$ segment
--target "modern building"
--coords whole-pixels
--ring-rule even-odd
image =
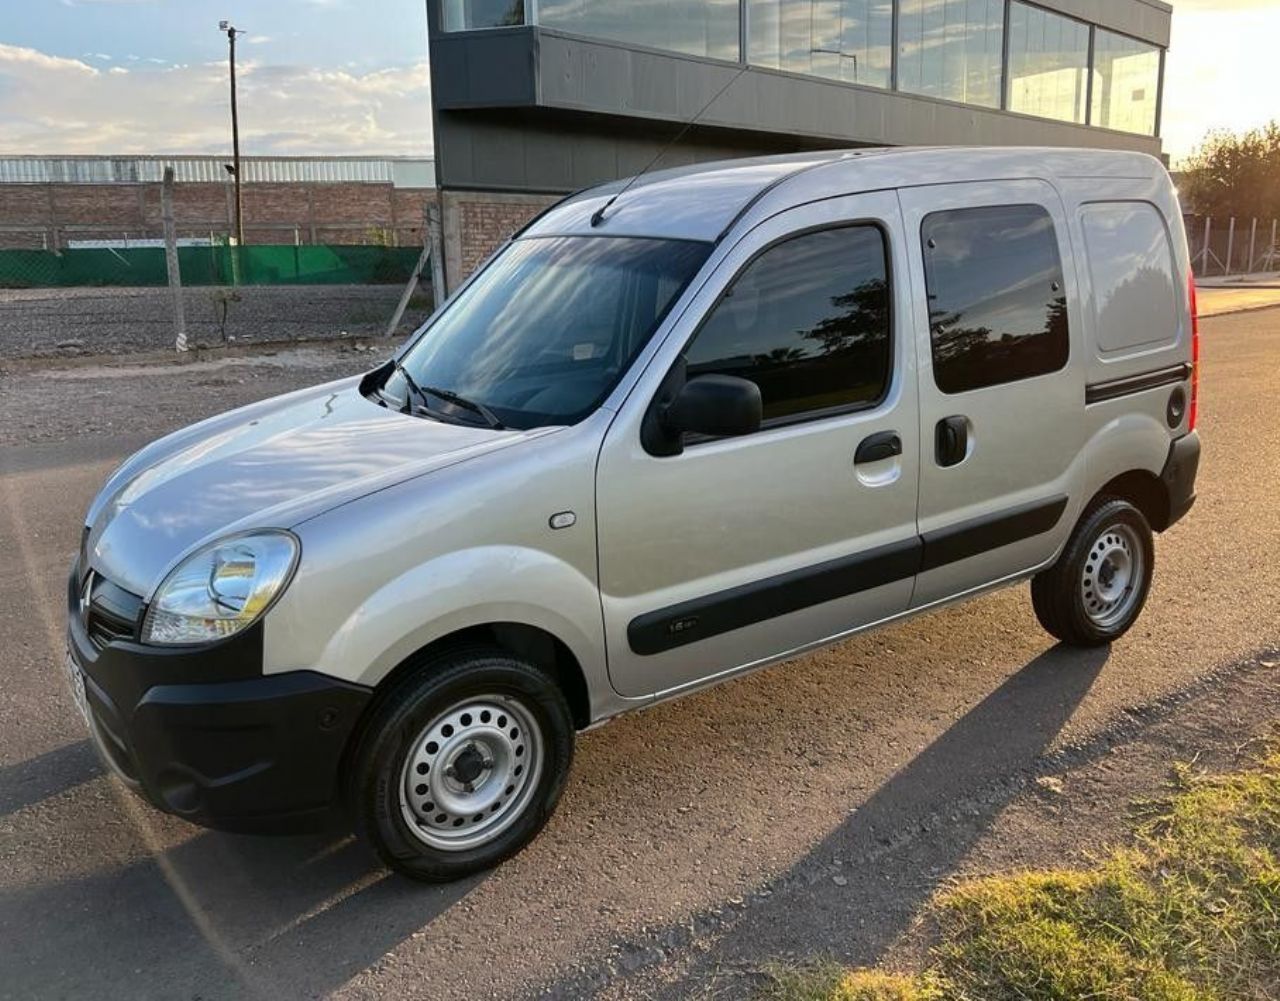
[[[658,157],[660,167],[740,155],[868,145],[1014,144],[1124,148],[1159,154],[1164,62],[1173,8],[1159,0],[698,0],[427,0],[437,183],[443,210],[447,282],[454,287],[508,234],[554,198],[587,185],[642,171]],[[697,124],[668,149],[681,127],[697,117]]]

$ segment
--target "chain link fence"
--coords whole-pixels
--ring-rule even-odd
[[[1197,276],[1203,278],[1280,272],[1280,220],[1253,218],[1217,218],[1201,216],[1187,216],[1185,220],[1191,251],[1191,257]]]

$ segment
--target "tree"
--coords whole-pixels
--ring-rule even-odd
[[[1211,132],[1184,164],[1185,179],[1181,191],[1187,208],[1199,214],[1223,218],[1230,216],[1272,218],[1280,216],[1280,122],[1273,121],[1264,127],[1238,135],[1225,131]]]

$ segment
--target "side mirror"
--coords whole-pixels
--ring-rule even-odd
[[[762,397],[757,383],[734,376],[713,374],[695,377],[687,382],[661,414],[662,424],[672,435],[697,434],[715,437],[743,436],[760,429],[762,418]]]

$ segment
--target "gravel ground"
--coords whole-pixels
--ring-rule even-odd
[[[172,348],[174,336],[170,291],[162,288],[83,288],[47,290],[0,290],[0,360],[27,357],[128,354]],[[261,286],[237,288],[192,288],[184,290],[188,341],[193,346],[343,339],[382,336],[404,288],[399,285],[368,286]],[[414,296],[400,326],[401,336],[416,328],[429,314],[430,298],[419,291]]]
[[[582,737],[561,808],[532,846],[496,871],[449,887],[419,887],[389,876],[346,834],[271,840],[205,832],[145,808],[102,773],[59,679],[66,577],[84,508],[114,463],[159,432],[254,397],[372,366],[369,353],[324,348],[156,368],[9,364],[0,381],[0,547],[0,601],[8,620],[0,710],[0,997],[238,998],[553,997],[747,996],[758,961],[826,952],[860,963],[892,956],[934,888],[954,873],[1012,857],[1036,866],[1101,847],[1118,829],[1085,809],[1094,784],[1071,779],[1160,721],[1207,716],[1206,743],[1247,740],[1273,711],[1280,674],[1261,665],[1280,638],[1280,526],[1275,497],[1280,438],[1271,405],[1280,389],[1280,310],[1211,319],[1204,324],[1202,429],[1206,443],[1196,508],[1158,543],[1157,580],[1141,622],[1108,652],[1057,649],[1036,626],[1024,586],[939,611],[621,720]],[[1054,798],[1039,821],[1036,778],[1061,776],[1076,822],[1060,829],[1048,809],[1069,810]],[[1143,744],[1157,764],[1191,746]],[[1100,814],[1113,819],[1129,792],[1117,785]]]
[[[245,355],[225,351],[207,352],[203,359],[193,354],[178,362],[169,354],[161,361],[132,358],[123,363],[89,359],[53,367],[0,360],[0,447],[71,440],[90,441],[104,435],[145,443],[177,427],[270,396],[372,369],[389,355],[397,342],[378,338],[343,344],[314,344]]]

